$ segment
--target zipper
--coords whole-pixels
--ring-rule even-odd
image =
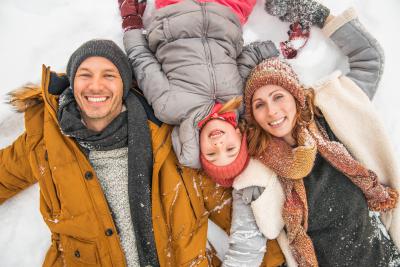
[[[207,37],[208,27],[208,15],[207,11],[205,7],[207,3],[206,2],[202,2],[200,3],[199,3],[201,7],[203,16],[203,32],[202,41],[206,57],[206,62],[207,66],[210,76],[212,91],[212,92],[211,96],[214,101],[216,100],[216,87],[215,72],[213,67],[211,55],[211,51]]]

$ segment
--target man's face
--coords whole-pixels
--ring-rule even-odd
[[[77,70],[74,80],[74,96],[81,111],[82,118],[88,128],[97,131],[101,131],[122,111],[123,83],[119,72],[116,66],[110,61],[103,57],[90,57],[83,61]]]

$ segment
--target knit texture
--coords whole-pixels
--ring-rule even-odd
[[[379,184],[375,173],[367,169],[352,157],[344,146],[338,142],[329,140],[325,132],[320,130],[315,121],[311,121],[307,127],[303,126],[297,139],[298,147],[293,149],[285,142],[277,138],[272,138],[267,147],[263,155],[259,155],[258,159],[277,173],[281,180],[286,196],[283,212],[283,216],[287,231],[289,241],[293,254],[300,266],[318,266],[313,245],[310,238],[307,234],[308,222],[308,209],[307,198],[303,180],[301,176],[305,177],[311,172],[316,155],[317,150],[312,147],[317,147],[318,151],[330,164],[344,174],[363,192],[368,204],[369,208],[374,211],[387,211],[392,209],[396,206],[398,199],[398,192],[391,188]]]
[[[264,61],[253,70],[247,82],[245,91],[246,111],[246,119],[254,121],[251,110],[251,101],[255,91],[259,88],[267,84],[279,85],[289,91],[298,101],[302,110],[307,111],[311,116],[310,120],[301,126],[297,134],[297,147],[293,148],[281,139],[272,137],[262,155],[257,155],[260,161],[277,173],[281,180],[286,196],[283,212],[283,216],[288,234],[289,241],[293,254],[300,266],[318,266],[313,243],[307,234],[308,222],[308,207],[306,193],[303,180],[312,170],[317,151],[334,167],[347,176],[355,185],[361,189],[367,200],[369,208],[374,211],[387,211],[395,208],[398,198],[398,192],[391,188],[383,186],[378,182],[376,174],[364,167],[361,163],[354,159],[341,143],[334,141],[330,141],[325,131],[319,129],[314,119],[311,103],[306,103],[304,89],[299,83],[297,76],[289,65],[277,58],[273,58]]]
[[[393,236],[388,233],[385,226],[380,221],[380,213],[370,211],[363,193],[348,177],[323,158],[321,152],[317,154],[312,172],[304,180],[308,200],[309,220],[307,233],[312,240],[317,257],[319,266],[400,266],[400,256],[397,248],[391,239]],[[327,133],[330,140],[339,141],[323,117],[317,117],[316,120]]]
[[[304,187],[303,179],[311,172],[317,151],[317,145],[311,141],[311,136],[307,133],[308,137],[298,141],[300,145],[294,149],[281,139],[273,137],[269,143],[267,148],[264,154],[259,156],[258,159],[277,173],[280,178],[285,194],[285,201],[282,213],[288,236],[290,246],[294,257],[300,266],[318,266],[314,248],[312,241],[307,234],[308,222],[308,206],[305,188]]]
[[[89,154],[89,159],[94,169],[99,180],[108,203],[112,212],[113,218],[119,231],[120,242],[124,251],[128,267],[139,266],[139,262],[136,242],[130,210],[128,191],[128,146],[122,148],[106,151],[91,151]]]
[[[247,141],[246,136],[247,135],[243,134],[240,150],[237,156],[233,162],[225,166],[217,166],[208,161],[201,153],[200,156],[200,161],[203,169],[208,176],[214,181],[222,186],[227,187],[233,186],[232,185],[235,177],[239,175],[246,167],[249,161],[249,156],[247,148]]]
[[[246,120],[250,121],[254,121],[252,113],[252,98],[256,90],[263,86],[268,85],[277,85],[282,87],[287,90],[297,99],[303,109],[305,106],[305,99],[304,90],[302,86],[300,85],[299,80],[296,74],[290,66],[290,65],[285,62],[277,57],[274,57],[263,61],[254,68],[250,74],[247,81],[245,89],[245,114]]]
[[[265,4],[265,8],[268,13],[274,16],[278,16],[282,21],[293,23],[295,22],[299,22],[305,26],[309,26],[313,25],[317,26],[321,28],[323,27],[326,19],[329,15],[330,12],[329,9],[318,2],[314,0],[267,0]]]
[[[132,86],[132,78],[133,74],[129,63],[128,58],[124,52],[111,40],[97,39],[93,39],[81,45],[71,56],[68,62],[66,72],[70,82],[72,90],[73,88],[74,78],[79,67],[84,60],[90,57],[103,57],[111,61],[117,68],[121,76],[123,83],[123,96],[124,100],[127,97],[129,90]]]
[[[153,159],[150,132],[147,120],[147,116],[143,106],[133,92],[129,92],[125,101],[126,111],[122,112],[100,133],[90,130],[82,123],[79,111],[71,89],[67,89],[62,94],[59,101],[58,120],[63,134],[75,139],[87,152],[94,150],[104,151],[116,149],[128,146],[128,191],[129,203],[139,259],[141,265],[159,266],[153,231],[152,216],[151,193],[151,186]]]
[[[213,107],[209,114],[205,118],[198,122],[198,128],[200,128],[200,129],[205,125],[211,120],[215,119],[219,119],[225,121],[229,123],[234,127],[236,128],[237,126],[237,116],[235,111],[232,111],[220,113],[220,111],[223,107],[224,105],[220,103],[217,102]]]

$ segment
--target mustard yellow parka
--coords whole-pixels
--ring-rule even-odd
[[[32,184],[38,182],[40,186],[40,211],[52,234],[52,242],[45,259],[43,266],[126,266],[125,258],[111,213],[97,177],[89,161],[74,140],[62,134],[56,116],[58,105],[58,98],[48,93],[51,74],[50,68],[43,66],[41,87],[26,87],[12,94],[12,103],[20,111],[25,113],[25,132],[10,146],[0,151],[0,204],[20,191]],[[210,180],[197,171],[179,166],[171,145],[171,127],[163,123],[161,126],[149,119],[148,124],[151,131],[153,154],[152,201],[152,219],[157,252],[161,266],[215,266],[220,264],[213,253],[206,252],[207,226],[207,219],[210,218],[228,232],[230,225],[231,194],[230,190],[218,187]],[[265,266],[277,266],[283,262],[281,251],[275,242],[269,242],[268,249],[270,255],[267,259]]]

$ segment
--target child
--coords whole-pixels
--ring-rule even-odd
[[[184,0],[156,1],[156,10],[152,21],[147,30],[147,39],[142,33],[143,26],[141,17],[144,11],[145,3],[132,0],[119,0],[124,30],[124,45],[131,62],[139,88],[143,90],[144,95],[153,108],[157,117],[162,121],[169,124],[175,125],[172,135],[173,146],[180,163],[188,167],[199,168],[199,135],[198,122],[209,114],[216,102],[223,103],[236,96],[241,96],[246,78],[251,69],[264,59],[279,54],[272,42],[254,43],[243,48],[242,25],[246,20],[254,6],[255,0],[223,0],[208,1]]]
[[[280,233],[283,226],[283,221],[280,215],[284,194],[276,175],[259,161],[249,157],[246,135],[243,125],[239,126],[236,120],[236,110],[240,103],[240,99],[236,98],[224,104],[217,104],[209,115],[199,123],[200,131],[200,146],[201,152],[200,159],[203,170],[215,182],[225,187],[229,187],[241,180],[254,182],[258,180],[258,186],[266,188],[262,197],[253,202],[251,206],[268,203],[269,208],[263,210],[264,215],[269,219],[267,224],[264,223],[264,232],[260,232],[249,204],[253,195],[259,196],[263,191],[253,185],[244,189],[235,187],[232,193],[232,222],[229,249],[223,257],[223,266],[260,266],[267,248],[267,239],[271,240],[277,238],[287,263],[295,262],[288,248],[285,235]],[[270,259],[270,266],[279,266],[283,263],[281,257],[276,256],[276,248],[272,245],[268,245]],[[236,158],[231,162],[226,158],[230,157]],[[225,160],[231,163],[226,165]]]

